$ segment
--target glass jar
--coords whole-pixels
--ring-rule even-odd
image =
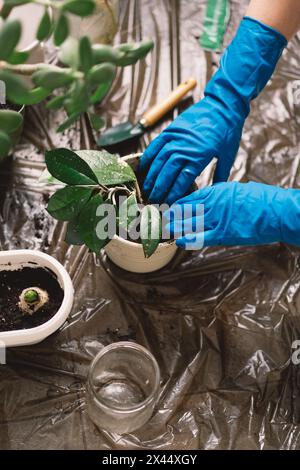
[[[145,348],[135,343],[129,342],[118,342],[103,348],[93,361],[90,367],[87,384],[87,406],[89,415],[92,420],[99,428],[120,434],[129,433],[143,426],[150,419],[158,399],[160,382],[160,373],[158,365],[153,355]]]

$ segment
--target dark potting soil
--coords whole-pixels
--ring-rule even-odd
[[[64,293],[55,276],[52,272],[46,269],[37,267],[26,267],[19,270],[9,271],[0,271],[0,332],[16,330],[29,329],[40,325],[51,319],[57,312],[61,305],[63,299]],[[38,287],[47,291],[49,296],[49,301],[40,309],[31,315],[22,312],[18,307],[19,297],[23,290],[30,287]]]

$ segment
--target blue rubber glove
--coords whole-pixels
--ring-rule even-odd
[[[176,244],[185,249],[199,249],[205,246],[211,246],[222,245],[226,246],[243,245],[256,245],[281,242],[300,246],[300,190],[282,188],[253,182],[245,183],[231,182],[227,183],[221,183],[199,190],[176,202],[165,214],[165,220],[172,220],[165,227],[176,239]],[[198,206],[203,204],[204,214],[198,216],[198,221],[195,216]],[[196,225],[203,227],[204,232],[196,233],[195,229]],[[170,216],[171,210],[175,211],[174,221]],[[180,215],[189,212],[188,219]]]
[[[245,17],[233,41],[223,55],[219,69],[206,87],[203,100],[194,105],[184,112],[159,136],[154,140],[146,150],[140,162],[140,168],[142,172],[148,171],[144,184],[144,190],[150,201],[154,203],[166,203],[171,204],[185,195],[196,178],[211,161],[216,156],[218,160],[215,176],[215,183],[227,180],[239,146],[244,122],[249,113],[251,100],[255,98],[266,85],[271,76],[287,42],[282,34],[271,28],[249,17]]]

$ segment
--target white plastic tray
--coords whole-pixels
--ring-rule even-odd
[[[12,347],[30,345],[38,343],[42,341],[60,328],[67,318],[72,308],[74,296],[74,290],[72,282],[69,275],[63,266],[54,258],[42,252],[31,250],[13,250],[0,252],[0,270],[12,270],[19,269],[23,267],[44,267],[49,269],[55,274],[60,285],[64,292],[64,297],[61,306],[55,315],[48,321],[40,326],[25,330],[18,330],[14,331],[0,332],[0,341],[7,347]]]

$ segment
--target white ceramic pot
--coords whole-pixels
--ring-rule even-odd
[[[136,273],[147,273],[156,271],[167,265],[173,258],[177,251],[177,247],[175,241],[171,242],[160,243],[157,249],[150,258],[145,258],[142,245],[141,244],[126,240],[116,235],[105,248],[105,250],[109,258],[118,266],[128,271]],[[137,169],[140,154],[124,157],[123,159],[132,166],[133,170]]]
[[[12,347],[30,345],[41,342],[60,328],[66,320],[71,311],[74,297],[74,290],[72,282],[69,275],[63,266],[54,258],[44,253],[33,250],[14,250],[10,251],[4,251],[0,252],[0,270],[14,270],[26,267],[42,267],[50,269],[57,277],[59,283],[64,292],[64,297],[61,306],[54,316],[48,321],[40,326],[25,330],[18,330],[14,331],[0,332],[0,342],[1,346]]]
[[[128,271],[136,273],[147,273],[156,271],[167,265],[173,258],[177,251],[177,247],[175,242],[169,243],[160,243],[157,249],[150,258],[145,258],[142,246],[141,244],[122,239],[116,235],[106,247],[105,250],[109,258],[118,266]]]

